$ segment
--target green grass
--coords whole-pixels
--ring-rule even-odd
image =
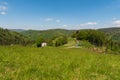
[[[59,48],[50,48],[52,47],[40,48],[24,47],[18,46],[6,47],[1,46],[0,49],[0,80],[120,80],[120,55],[104,54],[98,54],[94,53],[82,48],[78,49]]]

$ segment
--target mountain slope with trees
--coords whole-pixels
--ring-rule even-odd
[[[107,37],[111,38],[114,42],[115,41],[120,42],[120,28],[116,27],[112,28],[108,28],[98,29],[101,31],[106,33]]]
[[[28,37],[33,40],[35,40],[39,37],[41,37],[47,39],[55,37],[59,35],[62,35],[71,36],[73,32],[76,32],[78,30],[71,30],[61,29],[57,29],[43,30],[24,30],[18,29],[20,30],[14,30],[14,29],[12,30],[20,33]],[[114,36],[113,35],[115,36],[119,34],[120,32],[120,28],[117,27],[113,28],[102,28],[97,30],[104,32],[108,35]]]
[[[78,30],[71,30],[59,29],[42,30],[23,30],[19,29],[17,30],[13,30],[16,31],[25,36],[30,37],[28,38],[35,41],[39,38],[43,38],[45,41],[50,42],[48,41],[52,42],[50,41],[57,36],[59,36],[63,35],[67,37],[72,37],[70,36]],[[116,27],[114,28],[104,28],[96,30],[99,31],[106,33],[103,35],[107,35],[104,37],[107,37],[108,40],[111,40],[116,42],[114,43],[118,42],[116,43],[120,42],[120,28]],[[89,38],[92,38],[94,36],[96,35],[94,35]],[[85,31],[83,30],[79,30],[80,31]],[[89,29],[86,30],[89,31]],[[92,41],[91,41],[92,43],[94,42]],[[81,33],[80,35],[82,35]]]
[[[16,44],[21,45],[28,45],[26,44],[33,42],[30,40],[26,37],[19,33],[12,31],[11,31],[7,29],[0,28],[0,45],[12,45]]]
[[[39,37],[41,37],[45,39],[52,39],[52,38],[60,35],[71,36],[74,31],[75,33],[75,30],[71,30],[59,29],[51,29],[49,30],[28,30],[20,32],[21,34],[26,36],[33,40],[35,40]]]
[[[109,34],[112,34],[120,32],[120,28],[118,27],[113,27],[109,28],[105,28],[97,29],[104,32],[105,32]]]

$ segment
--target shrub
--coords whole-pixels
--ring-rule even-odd
[[[77,31],[76,34],[76,39],[79,40],[84,40],[88,41],[92,44],[93,44],[97,46],[103,46],[105,42],[105,34],[102,32],[95,30],[80,30],[82,31]],[[74,35],[75,35],[75,34],[74,33]]]
[[[53,38],[51,42],[53,43],[51,43],[52,45],[53,46],[57,46],[55,47],[60,46],[65,44],[69,41],[67,41],[67,37],[65,36],[58,36],[54,38]]]
[[[45,40],[44,39],[40,37],[40,39],[39,37],[36,41],[37,47],[41,47],[41,45]]]

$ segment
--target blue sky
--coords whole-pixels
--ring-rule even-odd
[[[4,28],[15,29],[40,29],[38,30],[49,29],[61,28],[68,29],[82,29],[91,28],[96,29],[100,28],[113,27],[119,27],[120,25],[120,0],[0,0],[0,26]]]

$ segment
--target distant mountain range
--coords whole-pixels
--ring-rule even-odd
[[[120,43],[120,28],[116,27],[111,27],[113,28],[107,28],[99,29],[99,30],[104,32],[109,36],[107,37],[111,37],[111,39],[115,41],[119,41]]]
[[[47,39],[50,39],[57,36],[62,35],[71,36],[74,31],[75,33],[75,30],[71,30],[61,29],[51,29],[49,30],[27,30],[20,32],[22,34],[32,39],[32,40],[36,40],[39,36],[40,37]]]
[[[9,30],[17,32],[21,32],[26,30],[23,29],[9,29]]]
[[[0,45],[4,45],[17,44],[23,44],[23,45],[28,43],[32,41],[37,39],[37,38],[41,37],[47,40],[52,39],[54,37],[61,35],[65,35],[69,37],[75,32],[78,30],[74,30],[58,29],[42,30],[31,30],[17,29],[13,29],[7,30],[9,29],[4,29],[0,28]],[[118,41],[120,42],[120,28],[105,28],[101,29],[97,29],[104,32],[105,32],[108,38],[109,37],[113,39],[111,40]]]
[[[111,34],[112,33],[119,33],[120,32],[120,28],[116,27],[111,27],[113,28],[104,28],[98,30]]]
[[[39,37],[45,38],[46,39],[50,39],[56,36],[61,35],[71,36],[73,32],[76,32],[78,30],[72,30],[60,29],[56,29],[42,30],[30,30],[16,29],[12,29],[10,30],[15,31],[21,33],[21,34],[26,36],[30,38],[31,40],[35,40]],[[113,28],[105,28],[97,29],[104,32],[110,36],[114,39],[116,40],[120,40],[120,28],[116,27],[111,27]]]

